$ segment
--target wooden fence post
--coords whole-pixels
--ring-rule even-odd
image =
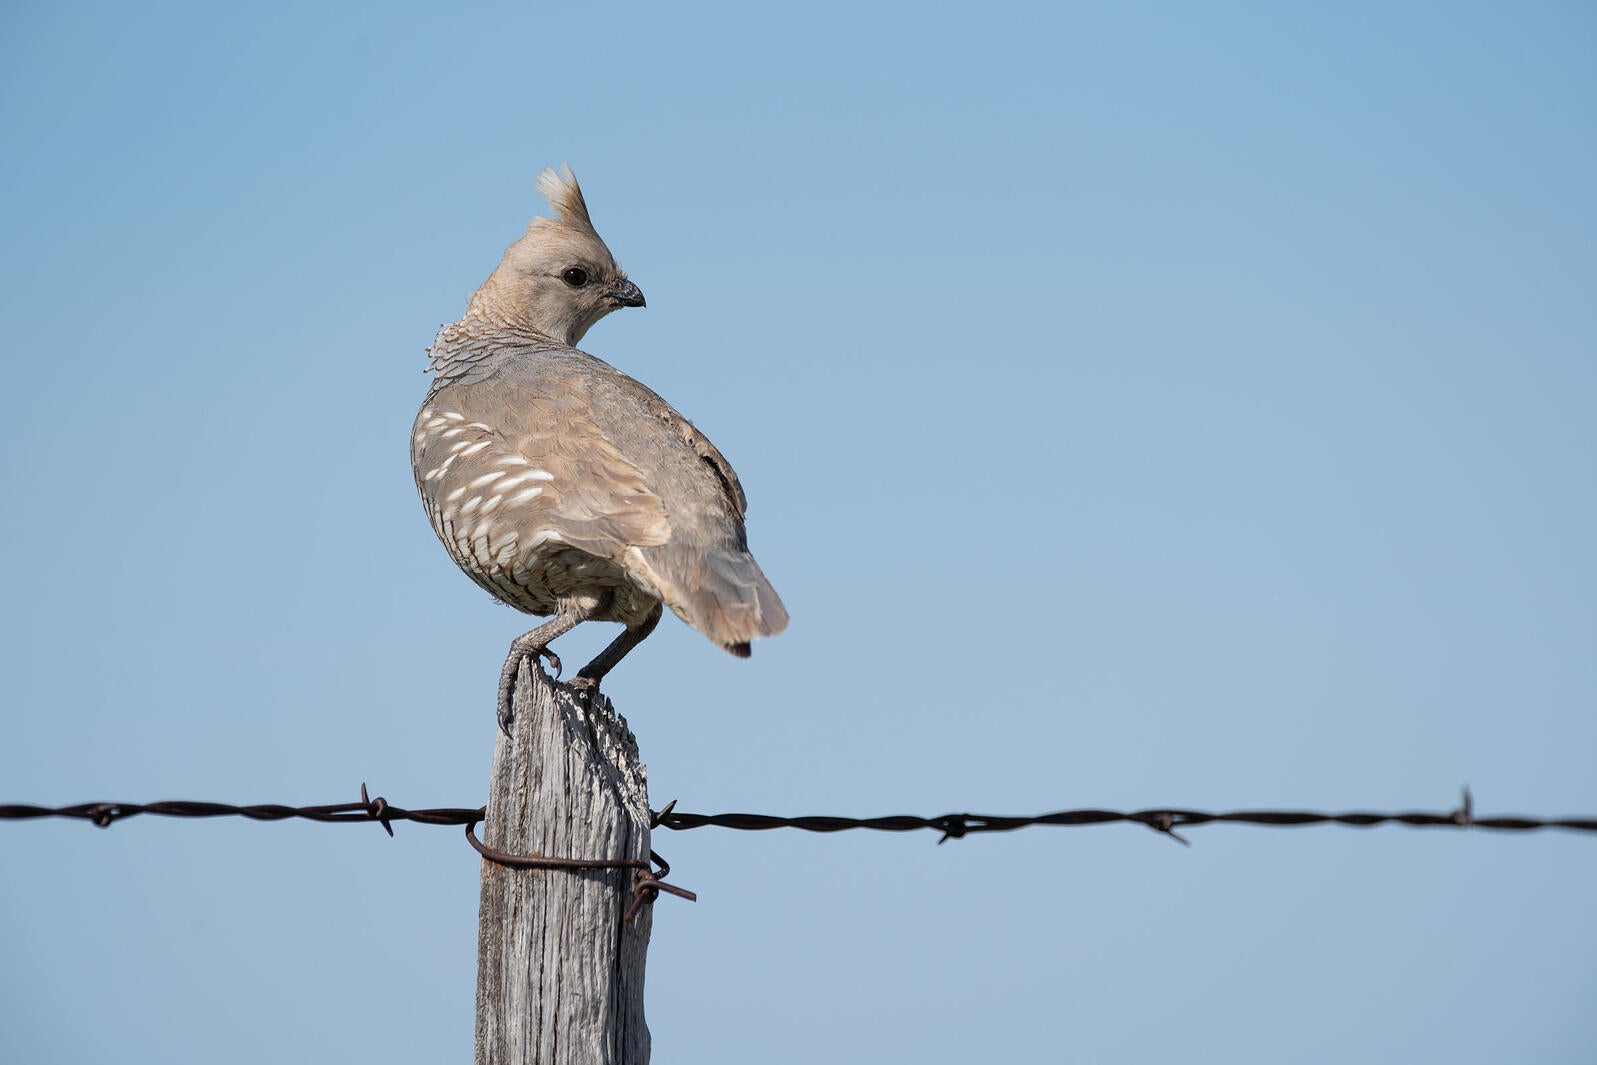
[[[653,909],[643,905],[629,923],[623,920],[633,898],[634,870],[510,869],[485,859],[482,866],[475,1062],[485,1065],[647,1065],[651,1046],[642,1008],[645,958]],[[523,663],[515,686],[513,736],[498,735],[483,835],[486,846],[513,854],[585,859],[649,859],[647,782],[634,737],[606,698],[590,711],[581,697]]]

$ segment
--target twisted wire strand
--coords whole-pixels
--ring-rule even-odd
[[[1127,812],[1089,808],[1023,816],[953,813],[932,817],[901,815],[862,818],[820,815],[790,817],[745,813],[700,814],[676,811],[674,801],[653,815],[654,825],[677,831],[709,827],[754,831],[788,828],[825,833],[859,829],[896,832],[929,830],[941,833],[940,842],[979,833],[1001,832],[1036,826],[1070,827],[1112,823],[1136,823],[1186,842],[1175,830],[1219,823],[1282,827],[1334,824],[1358,827],[1398,824],[1419,828],[1468,828],[1522,832],[1552,829],[1589,833],[1597,832],[1597,817],[1475,816],[1472,797],[1466,788],[1460,807],[1446,812],[1326,812],[1283,810],[1250,810],[1215,812],[1178,808],[1152,808]],[[391,836],[393,822],[462,826],[476,825],[486,819],[485,807],[413,809],[394,806],[381,797],[370,798],[363,783],[359,802],[309,806],[274,804],[238,805],[200,801],[167,801],[147,803],[101,802],[55,807],[0,803],[0,820],[59,818],[87,820],[101,827],[142,814],[187,818],[238,817],[261,821],[300,819],[326,823],[380,823]]]

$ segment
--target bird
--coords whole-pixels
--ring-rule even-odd
[[[411,454],[415,482],[431,526],[456,564],[494,598],[525,613],[552,618],[513,640],[497,685],[498,723],[509,734],[514,684],[522,661],[544,659],[558,678],[562,663],[548,643],[585,621],[620,622],[625,629],[573,678],[572,686],[596,695],[601,679],[654,630],[665,607],[729,653],[747,658],[754,638],[779,634],[789,621],[782,601],[747,546],[745,493],[730,463],[701,431],[649,387],[576,346],[595,323],[614,310],[647,305],[593,226],[583,193],[569,166],[543,170],[536,181],[554,216],[535,218],[472,297],[461,319],[442,328],[429,350],[431,383],[412,429]]]

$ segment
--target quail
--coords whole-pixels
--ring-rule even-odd
[[[752,638],[780,633],[789,619],[785,607],[746,545],[744,492],[731,466],[706,436],[651,389],[575,346],[594,323],[617,308],[645,306],[642,292],[622,271],[592,225],[582,192],[570,168],[544,170],[537,183],[556,217],[535,219],[473,296],[462,319],[442,328],[429,352],[433,379],[414,426],[410,450],[417,487],[433,528],[458,567],[497,599],[528,614],[553,617],[512,642],[498,685],[498,720],[508,730],[513,686],[522,660],[544,658],[558,675],[561,661],[547,644],[585,620],[620,622],[624,631],[576,675],[573,685],[590,690],[655,628],[665,607],[735,656],[748,657]]]

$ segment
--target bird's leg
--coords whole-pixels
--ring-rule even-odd
[[[594,606],[563,603],[559,612],[549,621],[513,640],[501,673],[498,688],[498,718],[501,729],[508,738],[514,715],[512,703],[514,685],[522,661],[529,657],[545,659],[554,670],[557,679],[561,669],[560,657],[546,646],[549,642],[569,631],[592,614]]]
[[[628,653],[650,635],[661,619],[662,611],[661,605],[657,603],[647,616],[635,626],[627,628],[573,678],[571,685],[575,688],[588,690],[590,701],[597,693],[599,684],[603,677],[621,661]]]

